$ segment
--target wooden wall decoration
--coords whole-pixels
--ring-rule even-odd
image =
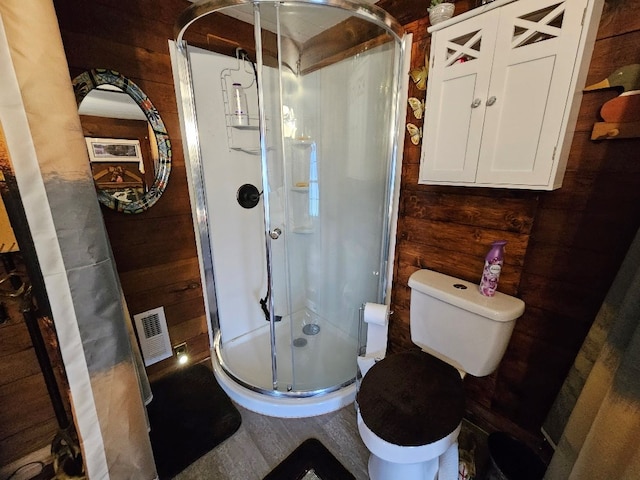
[[[584,90],[585,92],[611,88],[621,91],[619,95],[604,103],[600,110],[600,117],[605,121],[594,123],[591,140],[609,139],[640,138],[640,64],[628,64],[617,69],[604,80],[588,86]]]

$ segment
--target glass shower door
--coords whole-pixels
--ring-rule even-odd
[[[259,82],[262,88],[261,109],[264,115],[261,127],[266,246],[270,261],[272,323],[271,342],[274,349],[274,387],[279,391],[307,395],[333,390],[352,381],[356,373],[359,309],[363,302],[383,302],[390,206],[390,183],[392,178],[393,134],[389,121],[394,111],[394,80],[399,53],[398,43],[380,29],[368,27],[375,44],[338,52],[326,51],[326,33],[313,24],[320,7],[312,5],[257,4],[256,24],[260,22]],[[336,8],[333,24],[363,22]]]

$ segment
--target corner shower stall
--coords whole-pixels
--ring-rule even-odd
[[[178,21],[176,40],[171,46],[191,198],[216,378],[228,394],[241,405],[264,414],[287,417],[315,415],[335,410],[352,401],[355,393],[356,358],[363,339],[359,336],[360,309],[364,302],[385,303],[390,287],[401,150],[398,146],[408,80],[407,47],[410,41],[396,21],[374,5],[344,1],[217,0],[200,2],[187,9]],[[236,25],[237,38],[227,38],[216,27]],[[242,32],[253,31],[249,41]],[[226,50],[226,56],[211,50]]]

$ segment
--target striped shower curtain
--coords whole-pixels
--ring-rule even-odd
[[[545,423],[543,430],[547,436],[557,447],[544,480],[640,480],[640,235],[639,231],[607,296]]]
[[[0,181],[10,181],[17,185],[48,297],[68,380],[74,419],[81,443],[88,476],[90,480],[152,480],[157,477],[149,438],[142,390],[148,390],[148,382],[133,340],[130,322],[98,203],[55,11],[51,0],[0,0],[0,129],[6,142],[0,157]]]

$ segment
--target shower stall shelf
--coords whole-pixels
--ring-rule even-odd
[[[289,140],[289,155],[291,167],[291,172],[289,184],[289,199],[291,232],[299,234],[313,234],[313,218],[319,215],[319,190],[317,168],[316,143],[309,138],[298,138]]]
[[[185,147],[187,171],[210,334],[214,372],[223,389],[239,404],[263,414],[285,417],[310,416],[333,411],[353,401],[357,368],[359,308],[365,302],[384,303],[390,291],[399,182],[400,156],[407,85],[410,39],[395,20],[375,5],[344,0],[298,0],[285,2],[270,0],[213,0],[194,4],[181,15],[171,53]],[[184,42],[185,31],[199,21],[198,31],[216,24],[202,19],[212,13],[227,15],[244,32],[250,24],[255,36],[225,39],[240,47],[230,57]],[[238,187],[248,187],[256,201],[237,203]],[[358,34],[348,39],[340,34],[346,26]],[[330,39],[345,38],[339,49]],[[244,112],[245,95],[248,118],[233,116]]]

